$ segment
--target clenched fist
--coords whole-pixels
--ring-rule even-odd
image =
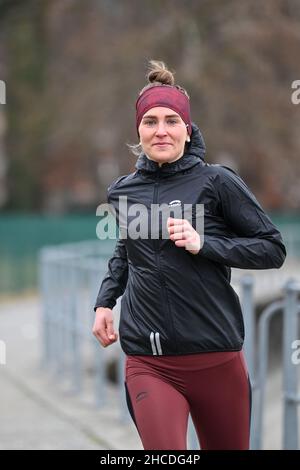
[[[201,245],[200,235],[198,233],[192,226],[188,220],[184,219],[177,219],[169,217],[167,221],[167,227],[169,234],[171,240],[174,241],[175,245],[179,247],[183,247],[191,253],[195,255],[200,251]]]
[[[114,331],[113,322],[113,318],[112,309],[103,307],[98,307],[96,311],[94,324],[93,327],[93,333],[103,347],[106,347],[117,341],[119,335]]]

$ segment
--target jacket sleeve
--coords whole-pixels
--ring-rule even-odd
[[[115,305],[118,297],[122,295],[126,288],[128,277],[128,266],[127,251],[123,240],[119,239],[116,244],[114,252],[108,263],[108,270],[105,275],[101,284],[94,308],[94,312],[99,307],[107,307],[112,309]]]
[[[116,304],[117,299],[122,295],[126,288],[128,277],[128,260],[126,247],[123,240],[120,238],[116,243],[114,252],[108,263],[108,269],[103,279],[99,290],[94,308],[94,312],[99,307],[106,307],[112,309]],[[117,178],[107,189],[107,200],[108,204],[112,204],[111,198],[113,191],[126,175],[124,175]]]
[[[247,186],[241,178],[231,170],[220,166],[220,171],[216,179],[216,187],[218,194],[219,205],[225,222],[237,236],[235,237],[204,235],[204,243],[198,255],[203,256],[213,261],[218,262],[231,267],[246,269],[261,269],[280,268],[285,260],[286,254],[286,250],[282,240],[281,234],[271,221]]]

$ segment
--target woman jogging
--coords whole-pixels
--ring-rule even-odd
[[[119,331],[121,346],[126,355],[125,388],[128,407],[141,439],[144,449],[186,450],[188,416],[191,415],[202,449],[249,449],[249,441],[251,405],[251,388],[242,348],[244,339],[244,324],[238,296],[230,284],[230,268],[257,269],[281,268],[286,255],[281,236],[243,180],[232,170],[223,166],[204,163],[205,145],[199,129],[191,120],[189,96],[183,88],[175,84],[173,75],[162,62],[150,61],[149,82],[140,92],[136,104],[136,126],[141,148],[133,173],[119,178],[108,188],[108,202],[115,210],[121,233],[98,294],[93,332],[104,348],[116,341],[118,336],[114,329],[112,309],[122,294]],[[132,211],[137,204],[143,214],[139,228],[141,236],[132,235]],[[196,229],[197,223],[204,214],[204,231]],[[126,199],[127,213],[122,213],[120,202]],[[162,216],[157,219],[157,207],[163,207]],[[166,208],[172,212],[164,219]]]

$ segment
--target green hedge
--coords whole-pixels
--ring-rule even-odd
[[[11,214],[11,215],[0,215],[0,293],[16,293],[37,288],[37,266],[38,252],[43,246],[87,240],[97,240],[96,233],[96,226],[100,219],[95,215],[78,215],[56,216],[26,215]],[[271,214],[272,221],[283,231],[284,237],[287,232],[286,242],[292,236],[296,241],[292,252],[300,256],[300,216],[293,214]],[[102,242],[98,243],[110,243],[113,249],[114,241]]]

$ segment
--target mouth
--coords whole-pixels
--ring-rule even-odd
[[[157,143],[153,144],[153,146],[161,146],[172,145],[169,143]]]

